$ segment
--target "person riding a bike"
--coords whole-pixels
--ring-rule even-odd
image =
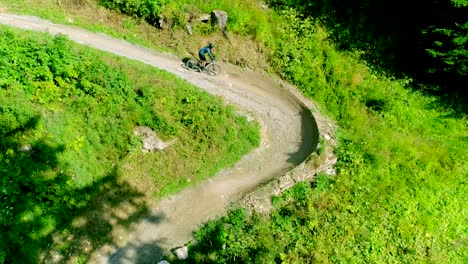
[[[204,47],[199,50],[199,57],[201,62],[201,66],[202,68],[205,67],[206,63],[206,58],[205,54],[208,54],[213,62],[214,58],[215,60],[215,56],[213,55],[212,50],[214,47],[215,46],[211,43],[209,43],[209,45]]]
[[[212,50],[215,46],[211,43],[205,47],[204,47],[199,50],[199,59],[194,57],[186,60],[184,59],[185,68],[191,71],[201,72],[206,74],[210,76],[216,76],[220,74],[222,70],[220,66],[214,62],[215,57]],[[211,62],[207,62],[207,57],[206,53],[211,58]]]

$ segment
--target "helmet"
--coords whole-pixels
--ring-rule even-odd
[[[211,43],[209,43],[208,47],[209,45],[209,48],[214,48],[214,45]]]

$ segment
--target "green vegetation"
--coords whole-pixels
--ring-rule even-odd
[[[145,19],[148,23],[152,24],[156,24],[158,22],[161,9],[162,2],[157,0],[134,0],[130,1],[118,0],[100,0],[99,3],[104,6],[110,9],[115,9],[120,11],[128,15],[137,17]]]
[[[200,263],[269,263],[276,262],[295,263],[312,262],[351,263],[355,262],[374,263],[399,262],[464,263],[468,257],[466,200],[468,167],[468,137],[465,100],[463,94],[466,83],[466,1],[461,0],[439,6],[437,1],[420,2],[412,9],[401,1],[387,2],[384,9],[378,1],[269,1],[277,10],[262,11],[255,1],[220,1],[197,1],[168,1],[158,12],[170,18],[191,19],[184,14],[198,14],[216,9],[226,9],[231,16],[229,30],[242,36],[229,35],[229,41],[222,41],[218,33],[201,24],[195,28],[196,36],[186,37],[180,19],[170,31],[152,31],[143,26],[142,20],[120,16],[104,25],[93,22],[76,22],[88,25],[94,23],[98,29],[108,32],[114,27],[117,36],[145,41],[162,49],[165,44],[181,55],[195,49],[202,40],[219,40],[223,57],[232,62],[274,72],[297,85],[302,92],[320,103],[327,114],[339,123],[338,176],[319,175],[312,185],[303,183],[273,200],[276,209],[268,216],[248,215],[241,209],[230,212],[226,217],[206,224],[196,235],[198,242],[191,245],[189,262]],[[65,6],[61,9],[55,6],[62,17],[73,17],[72,8]],[[26,112],[17,112],[16,127],[25,122]],[[54,5],[44,0],[47,4],[19,7],[23,9],[38,9]],[[95,1],[86,1],[88,7],[95,8]],[[171,42],[165,42],[161,36],[172,36]],[[440,91],[434,96],[422,92]],[[248,26],[242,29],[245,20]]]
[[[327,27],[331,39],[335,40],[341,49],[361,52],[361,58],[367,61],[370,66],[386,73],[390,76],[401,78],[408,76],[415,81],[412,88],[438,96],[442,102],[460,112],[468,113],[468,94],[465,88],[468,84],[468,0],[455,0],[439,1],[435,0],[423,1],[413,1],[411,6],[402,0],[390,1],[351,0],[346,2],[334,0],[269,0],[270,4],[280,8],[295,8],[305,17],[319,18]]]
[[[142,18],[151,24],[157,26],[160,18],[164,18],[171,22],[169,26],[174,27],[184,27],[186,23],[197,18],[201,13],[209,14],[214,10],[225,10],[229,15],[228,29],[234,33],[245,35],[255,35],[260,29],[268,27],[265,14],[258,7],[258,2],[251,0],[245,1],[241,1],[234,3],[227,1],[211,1],[195,0],[197,1],[180,0],[176,1],[172,0],[135,0],[131,1],[115,0],[98,0],[99,4],[108,8],[120,11],[125,14]],[[214,30],[207,30],[206,33],[212,33]]]
[[[271,50],[264,48],[271,41],[272,21],[276,21],[276,14],[267,10],[261,10],[257,2],[253,0],[235,2],[227,1],[166,1],[162,4],[157,4],[158,8],[153,17],[161,15],[168,21],[169,30],[159,30],[156,22],[148,18],[148,10],[144,8],[145,12],[127,11],[149,3],[161,3],[163,2],[150,0],[146,1],[84,0],[43,0],[32,3],[27,0],[5,0],[0,3],[0,7],[4,6],[9,12],[35,15],[59,23],[76,25],[95,32],[103,32],[111,36],[124,39],[134,43],[162,51],[170,51],[180,56],[195,55],[198,49],[209,42],[216,43],[217,48],[215,52],[218,58],[234,64],[265,71],[269,68],[266,55]],[[228,27],[228,39],[208,23],[203,23],[198,20],[200,16],[216,9],[227,11],[229,16]],[[186,33],[185,28],[186,23],[191,23],[194,34],[190,36]],[[108,5],[113,9],[107,9],[103,7]],[[131,17],[124,14],[131,13]]]
[[[15,31],[0,27],[0,170],[2,174],[0,181],[0,258],[5,263],[36,263],[39,253],[49,248],[65,252],[67,257],[77,250],[85,251],[83,242],[92,250],[105,243],[113,243],[112,231],[114,226],[125,226],[145,214],[150,200],[168,194],[213,175],[220,169],[229,166],[259,143],[259,133],[257,125],[236,114],[233,107],[224,107],[222,101],[169,74],[137,62],[133,62],[74,44],[65,37]],[[175,140],[174,144],[164,151],[143,154],[141,140],[132,133],[135,126],[149,126],[164,140]],[[133,214],[122,217],[112,213],[123,205]]]

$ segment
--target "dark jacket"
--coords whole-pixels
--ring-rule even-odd
[[[209,53],[208,54],[212,60],[214,59],[214,55],[212,53],[210,48],[208,47],[210,46],[206,46],[199,50],[199,53],[200,57],[205,57],[205,54]]]

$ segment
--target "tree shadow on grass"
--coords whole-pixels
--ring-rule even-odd
[[[60,262],[67,262],[78,256],[83,259],[88,259],[93,253],[104,245],[115,246],[119,246],[119,232],[130,228],[131,224],[144,217],[148,214],[149,210],[143,194],[133,189],[126,182],[118,183],[116,173],[113,171],[102,179],[96,182],[91,186],[76,191],[71,197],[78,197],[84,194],[89,194],[90,197],[85,206],[73,212],[71,210],[69,215],[63,218],[63,224],[57,228],[57,232],[52,236],[53,242],[51,247],[44,259],[52,259],[60,257]]]
[[[6,134],[0,135],[0,216],[0,260],[4,259],[3,263],[22,263],[59,262],[63,263],[87,259],[103,245],[118,246],[119,242],[117,231],[128,229],[133,222],[148,215],[149,210],[143,193],[118,180],[115,169],[88,186],[81,188],[76,187],[71,176],[63,172],[67,165],[58,159],[58,155],[67,148],[46,139],[33,139],[27,142],[40,119],[35,117],[21,127]]]

